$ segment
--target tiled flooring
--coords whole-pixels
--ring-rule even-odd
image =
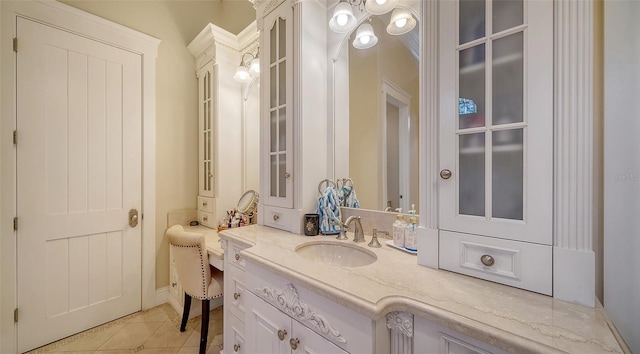
[[[89,353],[116,354],[142,353],[151,354],[181,354],[198,353],[200,334],[200,315],[188,321],[186,332],[179,332],[181,314],[177,313],[169,304],[164,304],[142,312],[139,312],[50,344],[30,352],[31,354],[50,353],[83,354]],[[207,353],[219,353],[222,348],[223,329],[222,306],[211,311],[209,325]]]

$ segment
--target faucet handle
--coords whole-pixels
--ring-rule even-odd
[[[339,227],[340,231],[339,230],[339,235],[337,236],[336,237],[337,240],[346,240],[348,239],[347,235],[346,237],[345,228],[343,224],[340,220],[333,220],[331,223],[331,225],[335,225]]]
[[[378,233],[387,235],[388,237],[389,233],[386,231],[378,231],[378,230],[374,228],[373,231],[373,235],[371,240],[369,244],[367,245],[370,247],[376,248],[380,248],[381,246],[377,238],[377,235]]]

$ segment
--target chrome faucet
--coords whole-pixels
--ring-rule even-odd
[[[356,242],[363,242],[365,241],[364,236],[364,234],[361,222],[361,217],[359,216],[351,215],[353,216],[348,217],[344,223],[344,230],[346,230],[351,222],[355,221],[354,232],[354,237],[353,241]]]

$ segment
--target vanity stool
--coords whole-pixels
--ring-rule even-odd
[[[198,234],[186,232],[181,225],[174,225],[166,231],[174,259],[177,273],[182,287],[185,293],[183,312],[180,331],[185,331],[191,305],[192,297],[202,300],[201,332],[199,353],[204,354],[206,350],[209,318],[209,305],[211,299],[223,297],[223,277],[222,272],[216,271],[213,275],[209,265],[207,250],[205,242],[205,236]]]

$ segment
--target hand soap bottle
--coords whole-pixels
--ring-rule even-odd
[[[416,205],[412,204],[411,216],[409,220],[409,224],[406,226],[405,233],[405,243],[404,247],[409,250],[413,251],[417,251],[417,218],[415,215],[415,206]]]
[[[398,211],[398,214],[395,221],[392,226],[393,232],[393,244],[398,247],[405,247],[405,229],[407,225],[404,219],[404,217],[401,213],[401,207],[395,210]]]

